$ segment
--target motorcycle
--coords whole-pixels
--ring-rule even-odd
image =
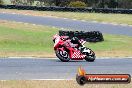
[[[94,52],[90,49],[84,46],[84,44],[87,42],[83,40],[79,40],[77,44],[73,44],[71,41],[71,39],[67,36],[60,36],[56,34],[57,35],[53,36],[54,48],[55,53],[58,58],[63,62],[67,62],[71,60],[82,60],[84,59],[89,62],[93,62],[94,61],[96,57]]]

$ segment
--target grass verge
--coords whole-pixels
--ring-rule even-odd
[[[60,80],[50,81],[34,81],[18,80],[20,81],[15,80],[11,80],[9,81],[0,81],[0,88],[81,88],[79,87],[88,88],[132,88],[132,83],[128,84],[86,84],[83,86],[78,85],[75,80],[66,80],[58,81]]]
[[[54,28],[46,26],[36,25],[24,23],[19,23],[15,22],[7,21],[0,20],[0,57],[17,56],[15,57],[19,56],[40,57],[55,57],[53,47],[52,36],[57,33],[58,33],[58,28]],[[104,38],[105,40],[104,42],[94,43],[86,43],[86,46],[90,48],[96,52],[97,57],[127,57],[132,56],[132,37],[117,35],[112,35],[104,34]]]
[[[47,11],[40,11],[24,10],[18,10],[4,9],[0,9],[0,12],[7,12],[11,13],[11,12],[23,14],[42,16],[52,16],[66,18],[74,19],[83,20],[93,21],[104,22],[114,23],[121,24],[127,24],[132,25],[132,15],[130,14],[112,14],[96,13],[88,13],[72,12],[63,12]]]
[[[52,36],[58,32],[58,30],[59,29],[45,26],[38,26],[31,24],[18,23],[14,22],[2,21],[0,23],[0,54],[2,56],[11,56],[9,55],[18,56],[20,55],[25,56],[32,56],[37,55],[42,56],[40,55],[44,54],[44,56],[53,56],[53,49]]]

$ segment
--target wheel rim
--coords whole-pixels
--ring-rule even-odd
[[[59,54],[64,58],[67,60],[68,58],[68,53],[65,51],[59,51]]]

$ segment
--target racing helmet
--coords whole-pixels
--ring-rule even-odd
[[[79,39],[77,37],[73,37],[71,40],[72,43],[74,44],[78,44],[79,43]]]

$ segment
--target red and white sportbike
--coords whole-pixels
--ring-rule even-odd
[[[87,42],[83,40],[80,40],[76,37],[71,38],[71,39],[67,36],[60,36],[56,34],[56,35],[53,36],[54,48],[56,55],[60,60],[64,62],[68,62],[70,60],[82,60],[84,59],[89,62],[93,62],[95,60],[95,56],[96,57],[94,52],[90,49],[84,46],[84,44]]]

